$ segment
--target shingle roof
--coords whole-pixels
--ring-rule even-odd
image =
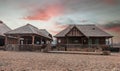
[[[69,26],[68,27],[57,34],[56,33],[55,37],[63,37],[75,26],[71,25]]]
[[[52,35],[45,29],[39,29],[44,35],[45,33],[45,36],[51,39],[52,39]]]
[[[17,28],[6,33],[4,34],[34,34],[41,35],[41,36],[51,39],[47,36],[46,35],[46,34],[41,31],[37,28],[30,24],[27,24],[27,25]]]
[[[6,36],[3,34],[11,30],[10,28],[1,21],[0,22],[0,36]]]
[[[54,36],[57,37],[63,37],[74,27],[75,27],[85,35],[85,36],[90,37],[111,37],[113,36],[109,34],[103,30],[98,27],[94,25],[71,25],[69,26],[65,29],[56,35]]]

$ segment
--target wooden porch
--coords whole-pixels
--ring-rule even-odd
[[[16,37],[10,38],[12,37],[8,37],[11,35],[7,35],[6,38],[6,50],[10,50],[21,51],[41,51],[41,50],[46,48],[51,42],[52,41],[44,37],[37,35],[32,34],[34,35],[27,35],[23,34],[25,35],[16,35]]]
[[[58,37],[57,40],[57,46],[59,49],[57,50],[61,50],[61,49],[66,51],[73,50],[77,50],[78,51],[82,49],[90,49],[97,50],[99,50],[97,49],[102,50],[102,48],[110,47],[111,46],[112,48],[113,43],[113,39],[109,37],[93,37],[79,36],[66,36],[64,37]]]
[[[110,45],[106,45],[102,44],[104,45],[94,44],[60,44],[58,45],[57,46],[58,50],[63,51],[74,51],[72,50],[76,51],[80,51],[82,50],[91,51],[102,50],[102,48],[106,48],[112,46]]]

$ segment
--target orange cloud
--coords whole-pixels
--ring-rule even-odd
[[[24,19],[29,20],[41,20],[45,21],[57,16],[61,15],[63,11],[63,7],[62,6],[58,4],[53,4],[55,5],[49,5],[42,9],[40,9],[42,8],[38,9],[30,15],[24,18]]]

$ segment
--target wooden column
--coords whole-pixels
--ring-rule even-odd
[[[110,41],[108,37],[107,40],[107,45],[110,45]]]
[[[81,40],[80,47],[83,48],[83,38],[81,36]]]
[[[8,43],[8,39],[6,34],[5,39],[5,45],[9,44]]]
[[[32,37],[32,45],[34,45],[35,36],[33,34]]]
[[[89,41],[90,38],[88,36],[88,46],[90,49],[90,39]]]
[[[18,40],[17,44],[20,44],[20,36],[17,36]]]
[[[42,36],[40,41],[41,43],[42,46]]]
[[[111,38],[111,47],[113,47],[113,38]]]
[[[66,37],[67,46],[65,47],[65,51],[67,51],[68,45],[68,37]]]

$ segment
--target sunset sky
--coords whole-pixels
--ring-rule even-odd
[[[11,28],[14,29],[18,27],[22,26],[28,23],[29,23],[39,28],[40,29],[47,29],[53,36],[60,31],[66,27],[70,24],[94,24],[102,26],[105,29],[114,36],[115,36],[114,39],[115,42],[120,42],[119,38],[120,40],[120,0],[0,0],[0,20],[1,20],[7,25]]]

